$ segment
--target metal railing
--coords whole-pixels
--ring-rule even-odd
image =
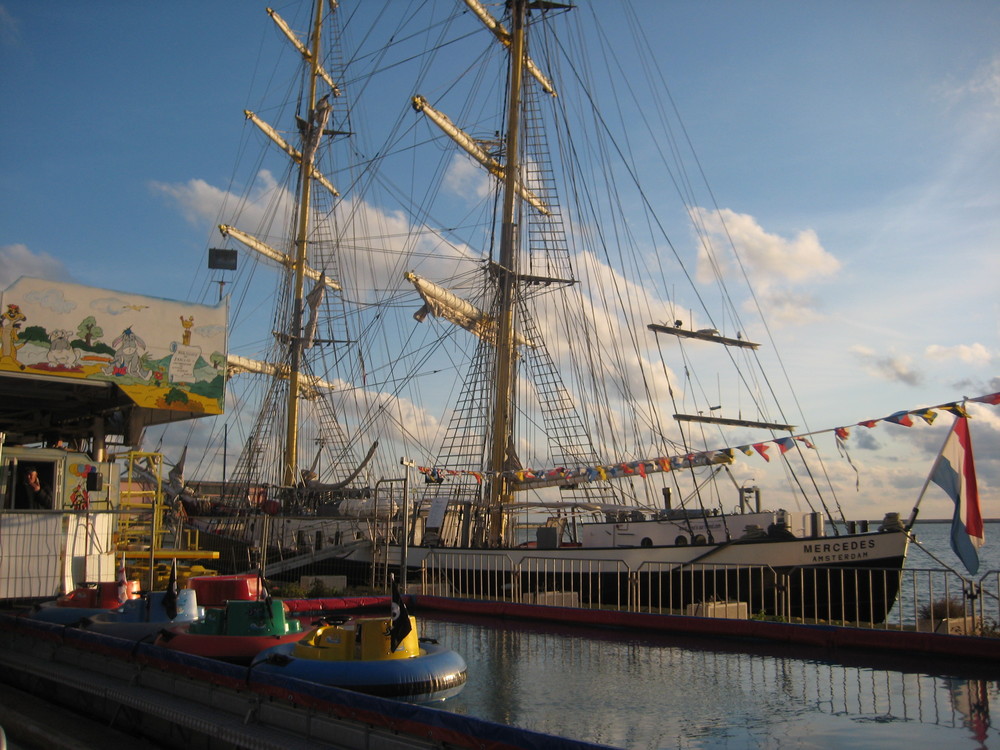
[[[952,634],[1000,636],[1000,571],[990,571],[974,581],[943,569],[830,568],[775,569],[767,566],[646,563],[633,570],[620,560],[596,559],[581,561],[488,553],[454,552],[442,549],[431,552],[422,563],[419,587],[411,586],[411,591],[424,594],[519,603],[737,619],[753,619],[810,624],[832,624],[889,630],[929,631]]]
[[[615,557],[576,560],[493,550],[480,553],[443,549],[429,550],[421,564],[420,582],[411,582],[411,592],[521,603],[681,615],[768,620],[797,623],[827,623],[882,629],[934,631],[955,634],[1000,635],[1000,570],[991,570],[972,580],[948,569],[814,568],[784,569],[747,565],[643,563],[634,569]],[[76,511],[0,512],[0,599],[11,601],[55,596],[84,581],[113,580],[122,549],[109,542],[120,525],[114,512]],[[361,524],[312,517],[297,525],[284,518],[268,536],[286,554],[270,558],[280,579],[298,580],[297,575],[332,572],[344,550],[364,543],[368,530]],[[147,564],[144,552],[128,551],[131,571]],[[227,553],[215,552],[211,567],[226,568]],[[287,573],[275,562],[284,556],[291,564]],[[398,563],[382,561],[386,568],[398,569]],[[354,566],[364,568],[360,557],[354,556]]]

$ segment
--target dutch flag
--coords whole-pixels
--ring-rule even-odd
[[[981,514],[970,433],[966,417],[956,419],[932,470],[930,479],[944,490],[955,504],[951,530],[951,547],[972,575],[978,573],[979,561],[977,550],[984,542],[984,527]]]

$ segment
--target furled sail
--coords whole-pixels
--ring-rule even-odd
[[[250,249],[290,269],[294,267],[295,260],[288,255],[272,247],[255,237],[232,226],[223,224],[218,227],[221,233],[225,236],[234,238]],[[322,284],[335,291],[341,291],[341,286],[336,280],[326,277],[324,273],[307,266],[304,270],[305,277]]]
[[[231,354],[227,355],[227,376],[243,373],[259,374],[273,377],[288,378],[289,370],[287,364],[278,364]],[[336,388],[335,384],[318,377],[300,373],[299,380],[299,391],[302,398],[312,399],[319,397],[319,390],[332,390]]]
[[[499,180],[505,180],[505,167],[498,162],[483,149],[476,140],[455,125],[448,116],[432,107],[424,97],[418,95],[412,98],[412,105],[415,110],[424,114],[471,156]],[[519,179],[515,188],[520,196],[543,215],[549,215],[549,210],[540,198],[529,190]]]
[[[411,272],[407,272],[404,277],[412,283],[426,304],[412,316],[421,323],[428,313],[445,319],[473,333],[480,338],[490,343],[495,343],[496,335],[496,321],[474,305],[440,286],[418,276]],[[515,333],[515,343],[519,346],[534,346],[533,342]]]

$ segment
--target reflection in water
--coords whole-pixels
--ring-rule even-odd
[[[442,709],[567,737],[626,748],[800,748],[850,747],[854,750],[948,746],[956,750],[968,748],[1000,748],[1000,734],[990,728],[989,704],[1000,696],[998,681],[944,676],[940,665],[896,657],[893,663],[833,663],[820,651],[721,642],[709,650],[707,640],[585,629],[552,629],[510,621],[484,624],[484,620],[441,621],[422,614],[422,632],[459,651],[469,664],[469,681],[461,695],[440,705]]]

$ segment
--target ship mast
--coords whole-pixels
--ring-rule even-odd
[[[290,340],[289,382],[284,463],[284,485],[293,486],[296,482],[298,438],[300,367],[302,348],[302,325],[304,301],[304,281],[308,249],[307,243],[311,197],[311,188],[314,159],[330,113],[330,106],[325,98],[317,104],[317,81],[320,75],[321,32],[322,24],[323,0],[316,0],[312,37],[308,100],[309,120],[304,129],[302,154],[299,163],[299,180],[300,184],[296,233],[294,249],[292,319]]]
[[[487,544],[492,547],[499,546],[504,534],[504,525],[501,507],[513,499],[512,488],[504,473],[513,439],[514,404],[514,312],[517,277],[517,259],[520,241],[517,193],[520,181],[519,136],[521,97],[525,51],[525,24],[526,0],[513,0],[511,7],[509,94],[507,110],[506,162],[504,172],[504,189],[498,273],[499,312],[497,326],[494,403],[490,450],[492,478],[487,507]]]

